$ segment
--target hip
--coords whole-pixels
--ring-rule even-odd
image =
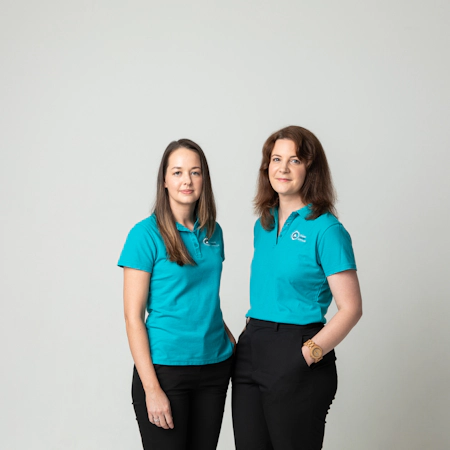
[[[260,374],[269,374],[274,377],[299,380],[299,373],[308,373],[320,370],[336,371],[335,366],[336,355],[334,349],[326,354],[321,361],[309,366],[303,356],[302,349],[304,343],[315,336],[323,327],[324,323],[313,323],[305,325],[298,325],[250,319],[245,329],[239,338],[236,351],[235,375],[241,373],[252,374],[253,378]]]

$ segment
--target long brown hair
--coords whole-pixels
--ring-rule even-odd
[[[176,263],[181,266],[186,265],[195,265],[195,262],[189,253],[176,227],[176,223],[171,209],[167,190],[164,185],[170,155],[176,150],[183,148],[190,150],[196,153],[199,157],[201,165],[202,179],[202,192],[195,206],[194,215],[198,219],[200,229],[206,228],[207,237],[210,238],[214,234],[216,219],[216,208],[207,161],[203,151],[199,145],[188,139],[180,139],[170,143],[163,154],[159,168],[157,179],[157,191],[156,198],[153,210],[156,216],[157,224],[165,244],[169,260]]]
[[[280,139],[290,139],[296,144],[296,155],[306,166],[306,177],[303,185],[300,190],[300,195],[304,204],[311,204],[311,211],[307,219],[312,220],[327,212],[337,216],[335,205],[336,197],[326,156],[321,143],[313,133],[306,129],[298,126],[290,126],[273,133],[266,141],[262,150],[262,158],[257,185],[257,191],[254,201],[255,212],[260,217],[262,226],[268,231],[274,228],[274,217],[270,211],[279,205],[279,197],[270,184],[268,172],[272,151],[276,141]]]

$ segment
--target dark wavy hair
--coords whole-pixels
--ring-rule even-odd
[[[207,237],[210,238],[214,234],[216,219],[216,208],[207,161],[203,151],[199,145],[188,139],[180,139],[170,143],[164,152],[159,168],[157,179],[157,189],[156,198],[153,210],[156,216],[157,224],[165,244],[169,260],[176,263],[181,266],[186,265],[195,265],[195,262],[189,253],[176,227],[176,222],[171,209],[167,190],[164,185],[170,155],[181,147],[195,152],[199,157],[201,165],[202,179],[202,192],[195,206],[194,215],[198,219],[200,229],[206,228]]]
[[[254,201],[255,212],[260,218],[262,226],[267,230],[274,229],[274,217],[271,210],[279,205],[279,197],[270,184],[268,172],[272,151],[276,141],[280,139],[290,139],[296,144],[296,155],[306,166],[306,177],[300,193],[303,203],[311,205],[311,212],[307,219],[312,220],[327,212],[337,216],[335,206],[336,196],[326,156],[321,143],[313,133],[306,129],[298,126],[289,126],[272,134],[266,141],[262,150],[262,160],[259,172],[256,195]]]

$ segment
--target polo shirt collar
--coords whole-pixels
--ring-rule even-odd
[[[311,203],[303,207],[296,211],[297,214],[304,219],[311,213],[311,208],[312,204]]]
[[[297,215],[303,218],[304,220],[310,214],[312,205],[311,203],[303,207],[298,210],[292,212],[290,216],[291,221],[295,219]],[[274,207],[272,211],[275,220],[275,224],[278,224],[278,207]]]
[[[176,227],[178,231],[185,231],[190,232],[192,231],[177,222],[176,223]],[[196,232],[198,228],[198,218],[197,218],[194,224],[194,227],[192,232]]]

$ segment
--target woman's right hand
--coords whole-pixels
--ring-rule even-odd
[[[146,403],[148,414],[149,419],[151,423],[159,427],[166,429],[173,429],[174,427],[170,404],[169,400],[163,390],[159,387],[145,392],[146,396]]]

